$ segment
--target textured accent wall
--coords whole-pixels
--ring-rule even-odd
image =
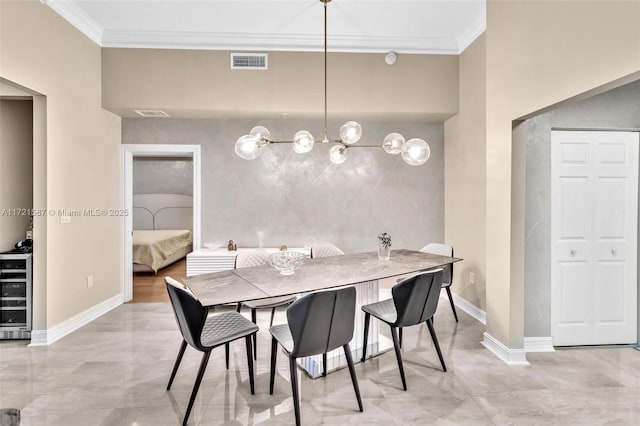
[[[640,81],[637,81],[574,104],[564,106],[526,121],[526,134],[525,141],[526,157],[525,272],[525,336],[550,336],[551,258],[551,127],[578,128],[640,128]]]
[[[231,238],[241,247],[258,246],[257,231],[265,232],[265,245],[301,246],[310,241],[333,242],[348,252],[376,250],[376,234],[387,231],[392,235],[394,248],[418,249],[429,242],[443,240],[443,123],[390,122],[370,120],[360,120],[364,130],[362,144],[380,144],[387,133],[397,131],[408,137],[423,137],[431,144],[431,157],[427,164],[417,167],[406,165],[399,156],[392,156],[377,148],[351,148],[346,163],[334,166],[328,159],[328,145],[317,143],[312,152],[307,154],[292,153],[291,145],[271,145],[260,159],[253,161],[242,160],[234,154],[235,140],[259,123],[271,129],[273,139],[290,139],[296,130],[307,129],[320,136],[322,123],[321,118],[307,121],[282,119],[267,121],[246,119],[226,120],[204,119],[123,119],[122,143],[197,144],[202,146],[202,241],[226,243]],[[344,120],[329,121],[329,132],[336,131]]]
[[[133,194],[143,194],[168,193],[189,195],[193,195],[193,161],[190,159],[174,158],[156,158],[142,157],[133,159]]]

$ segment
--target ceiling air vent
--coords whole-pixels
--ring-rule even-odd
[[[169,115],[163,111],[159,110],[134,110],[134,112],[143,117],[152,118],[165,117],[169,117]]]
[[[258,70],[268,70],[268,54],[264,53],[231,53],[230,59],[231,69]]]

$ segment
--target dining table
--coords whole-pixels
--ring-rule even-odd
[[[362,357],[364,321],[360,306],[380,301],[379,280],[401,276],[442,267],[462,260],[463,259],[406,249],[392,250],[389,260],[379,260],[377,252],[356,253],[329,257],[306,259],[295,271],[293,275],[282,275],[271,264],[184,277],[184,282],[203,306],[212,307],[258,299],[308,293],[328,289],[353,285],[356,289],[356,310],[354,336],[350,344],[354,361]],[[367,353],[370,358],[393,348],[391,340],[380,334],[377,321],[373,321],[370,327],[367,345]],[[299,359],[299,364],[311,378],[322,376],[322,356],[318,355]],[[327,373],[347,365],[343,352],[340,348],[327,354]]]

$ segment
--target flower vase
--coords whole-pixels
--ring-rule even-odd
[[[381,260],[389,260],[390,258],[390,250],[391,252],[390,246],[382,244],[378,244],[378,259]]]

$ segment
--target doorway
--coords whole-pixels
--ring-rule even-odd
[[[201,174],[200,145],[135,144],[124,144],[122,148],[123,204],[127,212],[133,212],[133,163],[134,157],[154,157],[158,158],[167,157],[179,157],[192,159],[193,180],[192,185],[193,196],[192,201],[193,220],[192,233],[193,237],[192,244],[194,248],[200,247],[201,218],[200,214],[201,196]],[[125,217],[124,226],[123,251],[124,255],[123,280],[123,293],[125,302],[131,301],[133,297],[133,242],[132,238],[133,232],[133,215],[129,214]]]
[[[621,344],[631,344],[637,342],[637,240],[638,218],[638,153],[639,133],[618,131],[556,131],[551,133],[551,330],[554,346]]]

